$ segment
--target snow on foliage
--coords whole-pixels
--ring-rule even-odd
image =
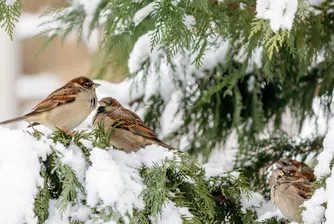
[[[272,202],[270,201],[265,200],[263,196],[261,194],[253,192],[250,196],[246,197],[246,195],[243,195],[241,199],[242,206],[242,211],[246,213],[246,209],[251,209],[255,211],[258,217],[258,221],[260,222],[273,217],[276,217],[277,219],[284,218],[283,214],[282,214],[278,208],[274,206]]]
[[[134,208],[139,209],[143,209],[145,204],[140,195],[145,187],[139,174],[139,168],[143,165],[150,167],[154,164],[160,164],[166,159],[173,159],[175,155],[164,147],[152,145],[138,151],[140,152],[127,154],[122,151],[116,150],[112,150],[106,151],[99,148],[93,148],[91,152],[90,158],[92,165],[88,166],[79,148],[73,144],[67,147],[59,143],[53,143],[51,140],[44,137],[40,140],[36,139],[28,133],[21,130],[10,130],[0,127],[0,134],[1,138],[0,145],[0,175],[2,182],[0,189],[1,200],[0,205],[0,223],[37,223],[37,218],[34,213],[34,201],[38,188],[42,186],[43,180],[40,174],[40,159],[45,160],[47,155],[51,154],[51,147],[62,154],[61,162],[70,166],[75,172],[79,181],[85,188],[87,196],[87,205],[68,207],[62,217],[68,217],[70,215],[77,220],[87,221],[92,207],[102,209],[109,206],[123,216],[131,214]],[[60,222],[60,217],[57,211],[57,201],[51,200],[49,207],[50,216],[46,223],[67,223],[65,218]],[[174,218],[181,220],[180,215],[184,214],[183,210],[179,211],[177,207],[167,204],[163,214],[169,214],[172,210],[176,211],[174,215],[179,214]],[[80,141],[88,147],[92,147],[90,141]],[[44,130],[49,134],[51,132]]]
[[[46,156],[50,151],[50,149],[47,142],[36,141],[32,136],[19,130],[15,130],[13,131],[0,127],[0,177],[1,181],[0,190],[0,223],[37,223],[37,219],[33,213],[34,203],[34,199],[38,191],[37,187],[42,185],[43,181],[39,174],[40,168],[39,158],[46,158]]]
[[[259,18],[267,19],[270,21],[270,25],[273,31],[277,31],[280,29],[286,29],[290,30],[292,27],[293,22],[297,9],[298,1],[296,0],[284,0],[280,1],[272,0],[257,0],[256,5],[256,9],[257,15],[255,15]]]
[[[153,2],[151,3],[150,3],[141,9],[142,10],[137,11],[133,19],[133,20],[135,24],[135,26],[139,25],[145,18],[149,16],[152,11],[153,11],[155,3]]]
[[[333,138],[334,134],[334,120],[332,120],[329,125],[329,130],[325,137],[323,145],[324,149],[317,157],[318,162],[314,169],[315,174],[318,179],[323,178],[327,178],[325,182],[325,187],[322,187],[316,190],[312,198],[304,202],[303,206],[307,209],[301,213],[305,224],[321,223],[324,216],[327,220],[323,223],[334,223],[334,215],[332,211],[334,210],[334,175],[334,169],[331,164],[333,160],[334,156],[334,142]],[[327,203],[327,208],[323,205]]]

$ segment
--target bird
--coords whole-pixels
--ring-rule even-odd
[[[295,160],[289,159],[282,159],[276,162],[277,167],[274,171],[270,179],[271,195],[271,199],[274,204],[280,209],[284,216],[291,220],[291,221],[300,222],[302,221],[300,216],[299,209],[300,205],[302,205],[304,201],[310,198],[312,190],[311,184],[315,179],[313,172],[313,170],[304,163]]]
[[[94,83],[91,79],[81,76],[71,80],[66,84],[60,88],[55,90],[42,101],[33,108],[31,112],[25,115],[0,122],[0,125],[4,125],[10,123],[23,120],[27,120],[30,124],[29,126],[41,125],[45,126],[53,131],[59,129],[71,134],[70,130],[80,125],[97,106],[97,98],[95,90],[101,84]]]
[[[303,178],[311,182],[315,181],[316,177],[315,178],[314,171],[309,166],[302,162],[292,159],[288,158],[290,159],[282,159],[278,160],[275,164],[277,167],[277,169],[282,170],[286,173],[293,173],[295,177]],[[270,187],[275,184],[278,178],[277,177],[277,172],[273,172],[269,180],[269,183]]]
[[[176,149],[159,140],[157,136],[142,120],[137,114],[132,111],[125,108],[115,99],[111,97],[107,97],[99,100],[99,106],[95,115],[93,119],[93,124],[94,130],[102,126],[107,131],[111,131],[110,143],[115,147],[126,152],[126,153],[135,152],[144,147],[148,145],[156,144],[164,147],[170,149]]]

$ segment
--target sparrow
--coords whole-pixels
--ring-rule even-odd
[[[292,159],[280,159],[274,164],[278,167],[276,168],[282,170],[286,173],[293,173],[296,177],[303,178],[311,182],[315,181],[316,177],[315,178],[314,171],[309,166],[302,162]],[[274,172],[271,176],[269,180],[269,183],[270,187],[274,185],[276,183],[277,179],[277,172]]]
[[[105,131],[111,131],[111,137],[110,141],[111,145],[128,153],[138,151],[139,149],[148,145],[155,144],[165,147],[169,149],[174,149],[174,148],[164,143],[158,139],[156,134],[147,126],[144,123],[138,115],[132,111],[124,108],[117,100],[111,97],[107,97],[100,100],[98,109],[96,114],[93,119],[93,126],[95,130],[100,127],[104,127]]]
[[[70,130],[76,127],[84,121],[87,117],[97,106],[97,98],[95,90],[100,84],[95,83],[87,77],[81,76],[80,77],[74,78],[62,87],[53,92],[45,99],[34,107],[31,112],[25,115],[1,122],[0,125],[2,125],[21,120],[27,120],[32,124],[28,126],[43,125],[54,131],[58,129],[71,133]]]
[[[311,184],[315,179],[313,172],[313,170],[304,163],[295,160],[289,159],[280,159],[276,164],[278,167],[272,174],[270,183],[271,187],[271,199],[274,204],[280,209],[284,216],[293,221],[300,222],[302,221],[300,216],[299,209],[300,205],[302,205],[304,201],[310,198],[312,190]]]

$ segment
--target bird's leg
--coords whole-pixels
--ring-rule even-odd
[[[59,129],[66,133],[73,137],[74,137],[75,133],[71,131],[68,127],[66,127],[66,126]]]

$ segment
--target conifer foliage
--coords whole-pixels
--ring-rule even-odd
[[[63,8],[52,9],[47,12],[50,21],[43,24],[50,40],[60,36],[64,39],[73,32],[80,38],[89,38],[93,30],[101,32],[100,46],[94,71],[97,78],[102,78],[113,57],[115,65],[128,67],[130,77],[122,90],[130,94],[126,102],[135,109],[145,109],[145,122],[172,144],[205,161],[214,150],[224,149],[225,144],[230,136],[237,136],[238,142],[234,171],[211,176],[189,156],[181,153],[167,156],[163,160],[147,164],[143,159],[129,178],[139,185],[128,194],[139,198],[136,202],[125,201],[123,207],[116,203],[114,198],[110,201],[103,200],[109,195],[108,190],[87,184],[92,176],[97,174],[103,157],[124,158],[116,151],[110,149],[108,135],[100,132],[81,132],[73,139],[59,132],[52,134],[51,152],[46,159],[41,161],[41,175],[44,181],[36,197],[34,210],[41,224],[49,217],[50,203],[55,201],[59,212],[73,223],[80,223],[88,220],[76,215],[78,210],[85,210],[90,222],[105,222],[113,220],[117,223],[154,223],[165,215],[166,209],[177,213],[184,223],[278,223],[277,213],[266,219],[260,217],[263,213],[260,208],[269,206],[263,197],[268,197],[268,169],[278,158],[289,157],[312,161],[318,156],[317,168],[321,168],[321,163],[327,155],[328,172],[319,175],[320,179],[315,184],[318,189],[314,195],[324,195],[325,190],[330,191],[333,160],[329,146],[323,153],[323,142],[326,131],[322,130],[332,116],[332,109],[334,78],[333,5],[331,0],[308,1],[304,0],[284,0],[280,1],[266,0],[101,0],[87,2],[78,0],[72,0]],[[81,171],[66,163],[61,150],[53,146],[59,144],[71,151],[80,150],[85,175],[78,176]],[[12,22],[19,14],[19,0],[10,7],[1,1],[0,12],[11,8],[14,16],[0,17],[8,33],[12,33]],[[307,212],[311,211],[316,201],[322,213],[317,214],[318,220],[323,220],[327,201],[312,200],[306,206]],[[283,126],[287,119],[295,130],[292,134]],[[311,122],[312,135],[306,135],[302,132]],[[176,124],[166,132],[164,126],[175,120]],[[89,196],[87,192],[96,192],[97,197]],[[169,116],[168,122],[163,123],[164,116]],[[46,141],[49,137],[35,136]],[[250,200],[248,207],[243,202]],[[262,196],[251,191],[261,192]]]
[[[240,197],[250,194],[245,177],[237,172],[224,173],[223,175],[210,176],[190,157],[182,153],[173,153],[153,148],[160,154],[166,153],[165,157],[160,155],[161,160],[152,161],[148,158],[144,158],[148,163],[139,164],[138,169],[133,169],[131,163],[127,168],[122,170],[125,174],[105,173],[109,176],[116,175],[124,175],[125,179],[129,174],[131,179],[128,186],[120,186],[115,183],[120,189],[105,189],[107,192],[103,192],[103,185],[108,186],[108,179],[100,179],[102,187],[95,192],[92,188],[99,188],[98,184],[99,177],[105,168],[113,164],[103,164],[108,158],[110,147],[105,145],[104,149],[94,147],[94,145],[104,145],[103,141],[98,140],[103,136],[102,131],[88,132],[84,131],[77,133],[74,138],[65,133],[57,131],[48,137],[36,130],[32,133],[38,141],[49,141],[51,152],[45,160],[41,160],[41,175],[45,182],[40,188],[35,200],[34,212],[38,218],[38,223],[44,223],[49,216],[50,201],[54,199],[57,212],[65,222],[66,218],[71,223],[100,223],[112,221],[119,223],[155,223],[162,219],[164,207],[169,206],[175,210],[180,209],[177,218],[182,219],[184,223],[218,223],[218,220],[224,220],[233,223],[244,222],[251,223],[248,213],[241,213]],[[68,163],[69,155],[83,162],[82,166],[78,168],[77,165]],[[119,199],[111,204],[108,200],[112,200],[107,191],[119,191],[120,195],[114,196]],[[146,186],[133,198],[129,197],[134,189],[142,186]],[[122,154],[124,160],[128,156],[124,153],[113,150],[115,159]],[[77,210],[85,210],[86,216],[74,215]],[[85,177],[78,177],[78,173],[78,169],[85,169],[79,171],[85,173]],[[97,154],[103,154],[103,160],[96,160]],[[91,175],[95,175],[94,182],[90,182]],[[92,202],[92,197],[98,197],[98,201]],[[133,159],[129,156],[127,164]],[[123,203],[134,203],[132,206]],[[113,181],[118,179],[108,178]]]
[[[13,38],[13,34],[15,23],[18,22],[18,18],[20,17],[21,13],[21,1],[19,0],[1,0],[0,3],[0,21],[1,27],[5,29],[5,30],[9,35],[12,40]]]

